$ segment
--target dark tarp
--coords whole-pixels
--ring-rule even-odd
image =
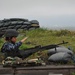
[[[66,52],[60,52],[55,54],[54,54],[49,57],[48,60],[52,62],[64,62],[62,63],[67,62],[70,60],[71,60],[72,56],[73,55],[71,55]]]
[[[70,50],[67,48],[63,46],[61,46],[51,49],[48,50],[48,56],[49,56],[56,53],[61,52],[66,52],[72,55],[73,55],[73,54],[72,50]]]

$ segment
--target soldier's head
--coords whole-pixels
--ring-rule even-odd
[[[15,43],[16,41],[16,37],[18,36],[18,32],[14,29],[8,29],[5,33],[5,35],[4,33],[5,39],[6,41],[10,41]]]

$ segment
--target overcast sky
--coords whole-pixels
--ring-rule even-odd
[[[31,20],[35,20],[35,19],[39,21],[41,26],[44,27],[49,27],[47,26],[52,27],[58,27],[69,26],[67,27],[72,26],[74,26],[75,24],[75,0],[0,0],[0,19],[9,18],[25,18]]]

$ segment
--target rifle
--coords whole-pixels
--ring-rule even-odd
[[[65,41],[62,42],[57,44],[53,44],[44,46],[39,45],[32,48],[24,49],[26,50],[30,50],[37,49],[37,48],[41,50],[45,50],[55,48],[60,46],[58,45],[67,44],[69,42],[63,42]]]
[[[26,58],[35,53],[36,52],[46,50],[54,48],[59,47],[59,45],[66,44],[69,42],[65,42],[63,41],[62,43],[54,44],[43,46],[39,45],[31,48],[25,49],[24,50],[25,52],[23,53],[27,53],[26,54],[24,58]]]

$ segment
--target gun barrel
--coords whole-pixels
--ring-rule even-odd
[[[32,48],[25,49],[28,50],[32,50],[36,49],[41,50],[46,50],[54,48],[59,47],[59,45],[66,44],[69,42],[64,42],[63,40],[63,42],[58,44],[54,44],[43,46],[39,45]]]
[[[65,42],[63,41],[62,43],[56,44],[58,45],[67,44],[69,42]]]
[[[25,49],[25,58],[28,57],[36,52],[46,50],[54,48],[59,47],[59,45],[63,44],[67,44],[69,42],[65,42],[57,44],[56,44],[44,46],[38,45],[40,46],[36,46],[32,48]]]

